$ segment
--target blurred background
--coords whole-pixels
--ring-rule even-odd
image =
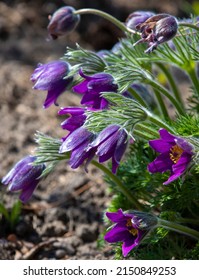
[[[42,107],[46,92],[33,91],[30,76],[37,64],[58,59],[63,56],[66,46],[75,47],[76,41],[83,48],[93,50],[110,49],[123,35],[121,31],[106,20],[93,15],[82,15],[80,23],[75,31],[54,41],[47,41],[47,35],[48,16],[63,5],[72,6],[76,9],[87,8],[95,8],[109,13],[124,22],[130,13],[137,10],[146,10],[158,13],[168,13],[180,18],[187,18],[192,14],[199,15],[199,1],[169,0],[158,1],[154,0],[101,0],[97,1],[89,0],[80,1],[76,0],[61,1],[41,0],[0,0],[0,7],[0,137],[0,179],[4,176],[14,163],[35,150],[34,135],[37,130],[54,137],[64,137],[64,133],[59,125],[63,119],[57,116],[57,107],[53,106],[44,111]],[[1,259],[13,258],[19,259],[25,256],[33,259],[52,258],[112,258],[108,248],[102,253],[97,252],[97,240],[102,222],[101,214],[105,208],[108,201],[108,196],[102,178],[97,170],[91,169],[89,174],[85,174],[84,170],[71,171],[66,164],[61,167],[38,188],[28,206],[24,207],[16,227],[10,229],[0,213],[0,241]],[[30,249],[44,241],[53,237],[65,238],[65,246],[58,245],[45,249],[37,250],[33,255],[28,255]],[[6,192],[6,186],[1,186],[0,195],[0,201],[9,209],[18,196]],[[67,93],[62,97],[64,106],[72,106],[78,104],[79,98],[73,94]],[[67,239],[73,235],[76,241]]]

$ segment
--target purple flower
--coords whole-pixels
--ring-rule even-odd
[[[160,154],[155,160],[148,165],[149,172],[154,173],[158,172],[163,173],[169,170],[170,172],[170,176],[168,180],[163,184],[166,185],[172,182],[181,176],[186,170],[192,158],[193,154],[193,146],[184,139],[180,137],[171,134],[165,129],[159,129],[160,139],[153,140],[149,141],[150,146],[156,151]]]
[[[109,126],[102,130],[97,137],[89,146],[88,151],[93,149],[93,147],[96,151],[96,155],[99,156],[99,162],[101,163],[106,161],[111,158],[112,158],[112,172],[115,173],[119,165],[121,159],[126,149],[128,143],[127,138],[127,134],[125,130],[123,129],[118,125],[109,125]]]
[[[74,7],[66,6],[59,9],[51,16],[50,17],[50,21],[47,28],[50,36],[54,40],[58,38],[56,37],[62,36],[70,32],[75,29],[80,20],[80,16],[79,15],[74,13],[75,11]]]
[[[73,168],[74,169],[78,167],[87,159],[86,163],[86,167],[87,165],[94,156],[95,154],[95,150],[93,149],[87,150],[88,146],[94,138],[94,134],[90,132],[85,128],[83,127],[79,127],[67,136],[60,147],[59,153],[71,152],[70,157],[69,163],[72,169]]]
[[[27,156],[18,162],[2,180],[2,183],[6,185],[9,184],[9,190],[13,192],[17,191],[21,191],[20,200],[24,203],[28,201],[32,195],[35,189],[40,181],[40,177],[42,173],[45,168],[45,164],[35,165],[31,164],[36,160],[36,157],[32,156]]]
[[[72,132],[83,125],[86,119],[85,109],[86,111],[86,109],[78,107],[65,107],[67,108],[63,108],[57,113],[60,115],[70,114],[72,116],[70,117],[61,123],[62,128],[67,130],[71,132]]]
[[[31,81],[36,84],[34,85],[33,89],[40,90],[47,90],[48,92],[46,99],[43,105],[45,107],[43,108],[48,108],[52,103],[56,104],[56,101],[59,96],[66,90],[67,86],[71,83],[73,78],[71,77],[66,77],[69,72],[70,66],[67,62],[61,61],[53,61],[46,64],[39,64],[31,76]]]
[[[132,13],[127,17],[127,18],[125,22],[126,26],[131,29],[134,30],[136,30],[136,26],[139,24],[143,23],[144,22],[150,17],[154,16],[155,14],[153,12],[147,11],[136,11]]]
[[[139,43],[147,42],[149,47],[145,52],[145,53],[149,53],[156,49],[159,44],[166,42],[173,38],[176,34],[178,29],[178,24],[176,18],[167,14],[158,14],[149,18],[144,22],[136,26],[136,29],[141,32],[141,36],[142,38],[134,44],[134,46]]]
[[[77,93],[83,94],[82,101],[81,99],[81,104],[85,104],[92,109],[104,109],[108,107],[108,101],[104,98],[101,95],[102,92],[116,92],[118,87],[114,82],[114,81],[113,77],[109,74],[103,73],[98,73],[91,76],[88,76],[83,73],[81,69],[80,69],[79,73],[82,78],[83,76],[84,80],[84,81],[77,85],[73,87],[73,90]]]
[[[107,212],[106,215],[115,225],[111,229],[104,237],[107,242],[112,243],[122,242],[122,252],[124,257],[126,257],[130,251],[140,244],[141,241],[151,229],[157,225],[157,218],[149,213],[145,213],[137,211],[129,211],[124,213],[121,208],[116,212]]]

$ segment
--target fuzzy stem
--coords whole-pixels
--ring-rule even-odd
[[[187,71],[194,86],[195,90],[195,91],[199,96],[199,82],[196,72],[194,68],[192,68],[188,71]]]
[[[169,117],[166,106],[165,105],[164,101],[159,91],[155,89],[154,88],[154,93],[159,106],[163,116],[164,116],[164,119],[167,120],[169,119]]]
[[[196,225],[199,225],[199,221],[195,219],[183,218],[178,218],[177,221],[179,223],[184,223]]]
[[[180,93],[173,77],[168,69],[161,63],[157,63],[158,67],[160,68],[167,78],[167,80],[168,80],[174,95],[176,99],[182,107],[184,110],[184,104],[181,97]]]
[[[129,32],[135,34],[139,34],[139,33],[133,30],[128,28],[121,22],[114,17],[109,14],[99,10],[90,8],[87,8],[83,9],[77,10],[73,13],[76,14],[80,14],[78,15],[85,14],[92,14],[100,16],[106,19],[111,22],[121,30],[124,32]]]
[[[141,96],[141,95],[136,92],[132,87],[130,87],[128,88],[128,92],[130,92],[133,97],[143,106],[147,108],[148,106],[144,100]]]
[[[146,123],[147,124],[143,123],[140,123],[136,124],[136,125],[133,131],[134,135],[135,133],[135,132],[140,136],[142,135],[143,137],[142,138],[146,140],[151,139],[154,137],[159,137],[159,135],[157,131],[158,130],[156,130],[152,128]],[[146,133],[148,134],[145,134]]]
[[[175,132],[172,128],[172,127],[167,124],[160,119],[156,116],[151,113],[152,112],[146,111],[148,117],[147,118],[149,121],[156,125],[160,128],[164,128],[168,130],[170,132],[175,134]]]
[[[184,115],[185,112],[184,111],[181,107],[181,106],[177,100],[171,95],[169,91],[168,91],[162,86],[160,84],[153,80],[149,80],[151,81],[149,82],[153,88],[157,90],[168,98],[172,104],[173,104],[180,115]]]
[[[91,163],[99,169],[101,170],[116,184],[118,188],[126,197],[132,204],[132,206],[139,210],[142,210],[142,205],[136,200],[132,194],[121,181],[118,177],[114,174],[105,166],[101,164],[94,160],[92,160]]]
[[[184,22],[180,22],[179,21],[178,26],[183,26],[191,28],[196,30],[199,31],[199,27],[193,24]]]
[[[178,224],[174,222],[169,221],[160,219],[158,219],[158,226],[162,227],[169,230],[184,234],[189,236],[195,239],[199,240],[199,232],[195,230],[185,226]]]

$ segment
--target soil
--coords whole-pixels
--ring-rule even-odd
[[[53,106],[45,111],[42,106],[46,93],[33,91],[30,76],[37,64],[60,58],[64,54],[66,46],[74,47],[77,41],[84,48],[95,50],[110,49],[122,34],[116,27],[104,20],[91,16],[85,16],[76,31],[56,41],[46,41],[47,35],[46,27],[48,23],[48,15],[65,4],[80,8],[90,7],[99,8],[114,15],[121,20],[125,19],[130,12],[137,9],[149,9],[158,12],[167,12],[176,15],[182,11],[178,8],[183,1],[162,1],[161,5],[154,1],[130,1],[126,0],[120,1],[99,1],[100,5],[93,1],[70,1],[39,1],[16,1],[0,1],[0,8],[0,122],[1,126],[0,141],[0,178],[2,178],[13,165],[24,156],[33,152],[36,146],[34,140],[36,130],[54,137],[62,138],[65,132],[59,127],[63,119],[57,115],[58,108]],[[111,197],[104,182],[101,172],[90,166],[88,175],[82,168],[74,171],[68,166],[66,162],[62,162],[58,168],[45,180],[39,185],[32,198],[27,204],[23,205],[17,224],[12,229],[6,220],[0,214],[0,259],[113,259],[113,252],[108,244],[101,249],[98,245],[99,234],[103,232],[103,214]],[[0,201],[8,210],[12,209],[13,204],[17,201],[18,195],[9,192],[5,186],[1,185],[0,190]],[[68,92],[59,99],[62,106],[72,106],[78,104],[80,98]]]

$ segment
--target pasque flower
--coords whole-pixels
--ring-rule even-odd
[[[40,177],[42,173],[45,168],[45,164],[33,165],[34,161],[36,160],[36,156],[27,156],[18,162],[10,171],[7,175],[3,177],[2,182],[5,186],[9,184],[9,190],[13,192],[17,191],[21,191],[20,200],[25,203],[29,200],[32,195],[33,192],[37,186],[41,179]]]
[[[75,169],[79,167],[85,160],[87,160],[86,165],[87,167],[87,165],[92,158],[93,158],[95,154],[95,150],[93,149],[87,150],[88,146],[92,141],[94,138],[94,134],[87,130],[85,127],[81,126],[68,135],[67,137],[62,140],[64,140],[59,150],[60,153],[71,152],[70,157],[69,163],[71,167],[71,168]]]
[[[141,32],[141,36],[142,38],[134,44],[134,46],[139,43],[147,42],[149,47],[145,52],[148,53],[152,52],[155,48],[156,49],[159,44],[166,42],[173,38],[176,34],[178,29],[178,24],[176,18],[170,15],[166,14],[158,14],[151,17],[150,17],[144,22],[136,26],[136,29]]]
[[[149,172],[154,173],[158,172],[163,173],[170,170],[170,176],[168,180],[164,182],[164,186],[172,182],[181,176],[186,170],[189,164],[192,159],[193,154],[193,146],[183,138],[171,134],[165,129],[159,129],[160,139],[152,140],[149,141],[149,145],[157,152],[160,153],[155,160],[148,165]]]
[[[86,105],[91,109],[104,109],[108,107],[108,101],[104,98],[101,95],[102,92],[116,92],[118,87],[115,83],[113,78],[110,74],[104,73],[99,73],[89,76],[84,74],[82,70],[80,69],[79,73],[82,78],[84,78],[84,81],[77,85],[73,87],[73,89],[76,93],[83,94],[83,96],[81,100],[81,104],[85,104]]]
[[[145,213],[137,211],[131,211],[123,212],[121,208],[116,212],[107,212],[106,215],[108,219],[115,223],[111,230],[107,232],[104,238],[107,242],[112,243],[122,242],[122,252],[124,257],[126,257],[130,251],[140,244],[140,243],[149,231],[157,225],[157,218],[149,213]]]
[[[57,37],[62,36],[70,32],[75,29],[80,20],[80,16],[79,15],[74,13],[75,11],[74,7],[66,6],[57,10],[53,15],[49,17],[50,19],[50,21],[47,28],[50,36],[53,39],[57,39]]]
[[[55,105],[57,99],[66,89],[72,81],[74,79],[71,77],[66,77],[69,72],[70,68],[70,64],[66,62],[62,61],[54,61],[44,64],[39,64],[31,76],[31,81],[36,84],[33,87],[33,89],[40,90],[47,90],[48,92],[46,99],[43,105],[45,109],[46,108],[47,108],[54,103]]]
[[[59,115],[63,115],[67,114],[71,115],[71,116],[62,122],[61,125],[62,128],[67,130],[71,132],[72,132],[83,125],[86,119],[86,115],[85,113],[86,109],[85,108],[75,107],[66,107],[61,109],[60,109],[58,113]]]
[[[106,161],[112,158],[112,172],[115,173],[119,165],[121,159],[127,147],[128,142],[127,139],[128,137],[126,131],[123,129],[118,125],[109,125],[104,129],[100,132],[96,139],[90,144],[88,150],[96,149],[96,154],[99,158],[99,162],[101,163]]]

